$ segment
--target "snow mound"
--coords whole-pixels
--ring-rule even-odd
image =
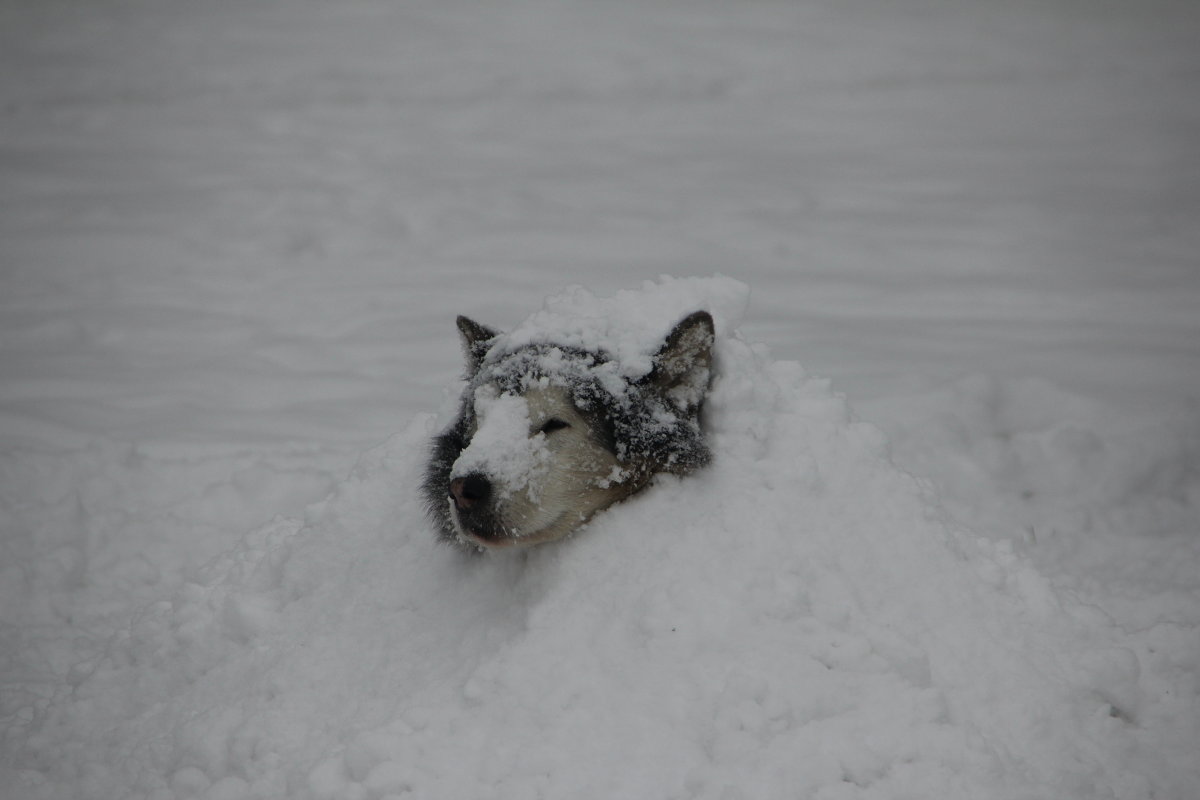
[[[606,511],[565,542],[521,552],[468,556],[438,545],[424,520],[418,490],[433,417],[418,418],[405,432],[364,455],[351,476],[300,519],[281,519],[250,534],[170,601],[148,607],[91,663],[77,668],[71,693],[56,700],[38,722],[15,773],[0,777],[12,797],[295,798],[476,797],[835,798],[1184,798],[1187,782],[1135,769],[1159,742],[1139,725],[1139,666],[1104,617],[1057,594],[1013,549],[954,526],[926,486],[893,466],[880,430],[852,420],[843,402],[794,363],[775,361],[732,331],[746,289],[719,279],[658,282],[603,302],[572,289],[509,334],[513,342],[566,331],[576,347],[603,347],[632,359],[702,299],[725,298],[731,308],[708,306],[718,320],[717,375],[706,410],[713,465],[687,479],[665,477],[635,499]]]
[[[721,276],[706,278],[679,278],[664,276],[657,281],[646,281],[640,290],[619,291],[612,298],[598,297],[582,287],[572,287],[546,300],[543,308],[502,336],[492,350],[498,355],[530,345],[548,343],[603,354],[617,366],[621,377],[635,379],[651,372],[652,359],[672,327],[691,312],[706,309],[713,317],[718,336],[726,335],[742,321],[749,299],[749,287],[734,279]]]

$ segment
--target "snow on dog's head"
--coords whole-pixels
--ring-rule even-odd
[[[451,471],[452,482],[476,474],[489,475],[507,493],[540,483],[540,477],[546,471],[550,455],[546,435],[552,426],[542,425],[540,429],[531,425],[529,403],[525,397],[512,394],[500,394],[496,385],[489,382],[477,388],[472,398],[477,426],[468,446],[461,452]],[[528,435],[532,429],[537,435]]]
[[[548,300],[543,309],[504,335],[462,316],[457,320],[469,368],[457,418],[435,441],[423,488],[429,511],[443,539],[485,547],[533,544],[561,538],[603,509],[643,489],[656,473],[687,474],[709,462],[700,416],[711,380],[715,332],[726,327],[731,306],[735,317],[746,302],[744,285],[719,277],[702,281],[668,280],[608,299],[598,299],[578,288]]]

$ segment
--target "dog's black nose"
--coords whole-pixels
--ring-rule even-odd
[[[461,478],[456,478],[450,481],[449,492],[459,510],[466,510],[487,501],[491,495],[492,489],[490,481],[481,474],[473,473]]]

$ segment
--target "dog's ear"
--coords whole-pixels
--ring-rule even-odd
[[[456,323],[459,330],[468,367],[468,374],[473,375],[478,369],[489,348],[489,343],[500,333],[461,315],[456,318]]]
[[[654,357],[652,371],[645,379],[646,383],[681,411],[693,414],[701,406],[710,384],[713,346],[715,338],[714,322],[710,314],[703,310],[692,313],[679,322],[668,335],[663,346]]]

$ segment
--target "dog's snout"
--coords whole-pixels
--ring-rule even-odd
[[[492,489],[490,481],[482,475],[476,473],[460,478],[456,478],[450,481],[449,488],[450,494],[459,510],[467,510],[487,501],[491,494]]]

